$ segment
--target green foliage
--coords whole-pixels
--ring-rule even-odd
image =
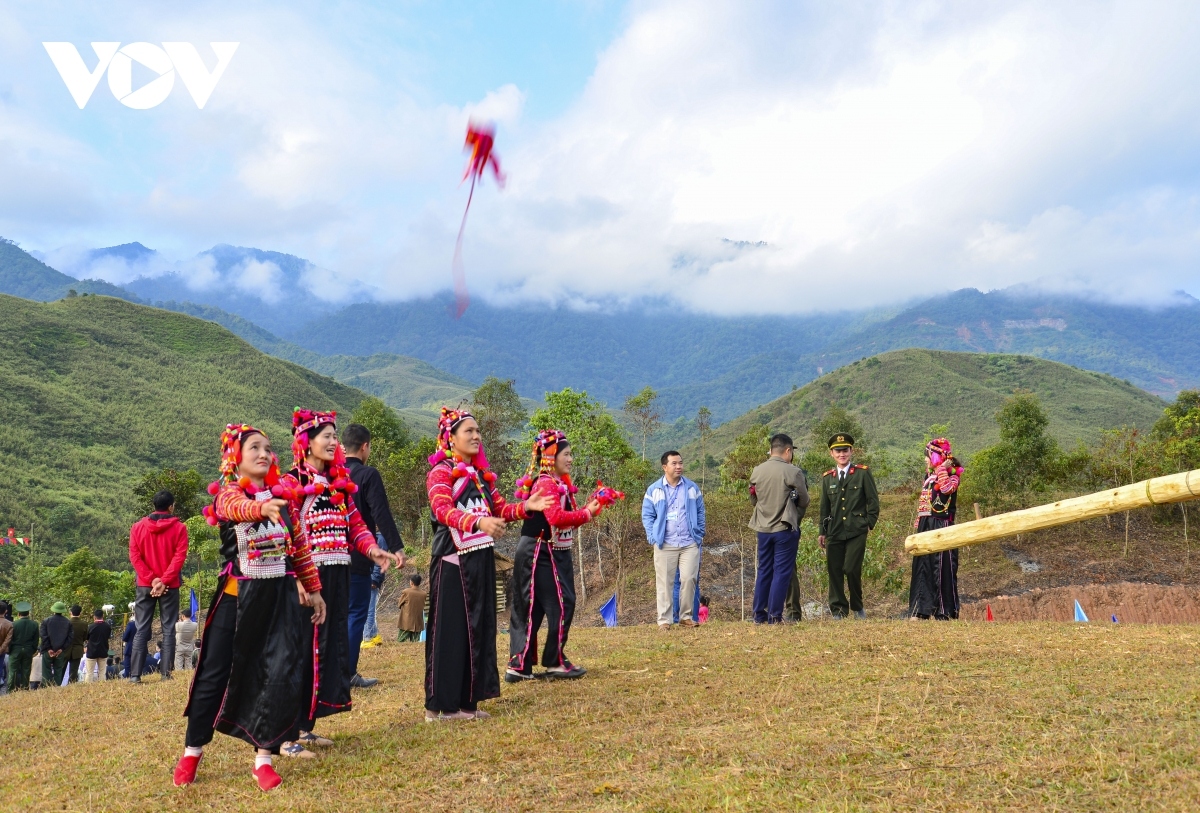
[[[184,567],[183,589],[181,593],[181,609],[188,609],[187,589],[195,590],[200,608],[209,607],[215,592],[219,574],[220,542],[218,529],[211,525],[201,516],[193,516],[185,522],[189,540],[188,559]]]
[[[1163,417],[1153,426],[1152,437],[1162,445],[1162,453],[1174,469],[1180,471],[1200,468],[1200,390],[1184,390],[1179,393],[1175,402],[1166,408]]]
[[[198,472],[202,483],[215,477],[219,459],[219,436],[226,423],[246,421],[265,430],[278,447],[287,447],[293,405],[351,412],[363,394],[295,365],[262,354],[215,324],[106,297],[84,296],[43,304],[0,295],[0,381],[0,403],[9,433],[3,456],[6,478],[0,497],[0,526],[34,527],[40,554],[51,564],[85,542],[109,570],[127,566],[124,556],[130,524],[147,509],[134,492],[138,484],[167,468],[181,473]],[[0,550],[0,569],[8,571],[19,563],[13,553]]]
[[[157,472],[146,474],[135,488],[134,493],[138,501],[138,510],[146,516],[154,511],[153,496],[161,490],[168,490],[175,498],[174,514],[183,520],[199,515],[202,507],[207,500],[207,495],[201,475],[194,469],[180,472],[172,468],[165,468]]]
[[[78,603],[86,613],[94,609],[110,596],[114,575],[101,567],[97,558],[88,547],[82,547],[67,556],[54,570],[52,589],[54,594],[70,605]]]
[[[733,447],[733,441],[766,415],[770,426],[797,439],[808,438],[815,425],[829,414],[831,406],[841,407],[857,420],[876,459],[869,462],[879,482],[882,464],[896,460],[896,473],[902,475],[919,465],[912,452],[921,448],[932,423],[953,426],[956,453],[965,461],[976,452],[1001,440],[994,416],[1015,389],[1025,389],[1038,396],[1048,421],[1047,432],[1067,447],[1098,442],[1103,428],[1124,425],[1148,428],[1163,415],[1164,403],[1155,396],[1128,386],[1111,377],[1036,358],[912,349],[893,351],[877,357],[878,364],[867,365],[868,360],[836,370],[787,395],[717,427],[705,448],[720,459]],[[698,460],[698,443],[684,448],[685,459]],[[817,472],[827,469],[829,464],[822,463]]]
[[[350,422],[362,425],[370,432],[372,450],[380,449],[390,452],[408,445],[411,441],[411,435],[403,420],[399,417],[395,410],[378,398],[370,396],[363,399],[350,417]]]
[[[896,548],[892,540],[902,539],[901,529],[895,523],[882,519],[868,535],[862,570],[863,585],[873,585],[889,593],[901,596],[907,589],[907,575],[905,567],[896,563],[893,552]],[[802,521],[800,543],[797,554],[797,575],[802,581],[806,580],[815,587],[821,597],[827,595],[829,583],[825,552],[821,550],[818,541],[818,530],[812,518],[806,518]]]
[[[757,423],[752,425],[741,435],[735,439],[733,447],[726,455],[720,469],[722,488],[732,492],[740,492],[748,488],[749,478],[754,468],[769,457],[769,446],[768,439],[771,433],[770,427],[764,423]]]
[[[54,594],[54,569],[46,565],[44,560],[36,546],[31,546],[25,550],[21,561],[4,580],[7,596],[12,601],[28,600],[32,605],[32,618],[42,618],[49,614],[50,606],[58,599]]]
[[[853,458],[855,462],[873,467],[877,465],[878,455],[872,455],[869,441],[858,418],[852,413],[835,403],[829,407],[821,418],[812,427],[809,431],[803,454],[795,463],[806,472],[811,483],[833,465],[828,446],[828,438],[839,433],[851,435],[855,440]],[[874,476],[880,479],[886,476],[885,472],[876,471]],[[804,442],[799,439],[794,439],[798,447]]]
[[[573,478],[582,493],[588,493],[599,479],[612,483],[621,472],[622,466],[637,455],[626,439],[620,426],[600,403],[590,398],[585,391],[576,391],[568,387],[558,392],[546,392],[545,407],[535,411],[529,420],[533,432],[551,428],[558,429],[566,434],[571,444],[575,461]],[[532,444],[532,433],[528,443]]]
[[[1045,492],[1047,488],[1062,480],[1062,456],[1056,441],[1045,433],[1049,420],[1036,395],[1027,391],[1017,390],[994,416],[999,427],[1000,442],[982,450],[973,457],[964,474],[962,499],[968,503],[977,501],[982,506],[1002,510],[1028,507],[1033,496]]]
[[[497,474],[503,490],[508,490],[524,468],[525,457],[524,450],[513,434],[522,428],[528,420],[528,415],[511,379],[503,380],[489,375],[471,396],[472,411],[479,425],[486,453],[493,471]]]
[[[399,525],[406,547],[415,547],[418,539],[422,538],[425,531],[424,512],[428,505],[426,479],[429,469],[428,458],[436,451],[436,441],[430,437],[422,437],[415,442],[390,454],[386,460],[378,461],[373,457],[372,461],[379,469],[393,514]]]
[[[646,448],[648,439],[661,423],[661,413],[656,409],[657,393],[651,387],[647,386],[636,394],[627,397],[623,406],[623,411],[641,436],[642,440],[641,458],[646,461]]]

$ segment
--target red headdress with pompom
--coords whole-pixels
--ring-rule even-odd
[[[928,468],[935,469],[946,460],[952,461],[952,468],[957,474],[962,475],[962,467],[957,465],[957,461],[953,455],[950,441],[946,438],[940,437],[927,442],[926,449],[929,459]]]
[[[450,439],[455,429],[466,419],[475,419],[470,412],[461,408],[453,409],[443,406],[440,411],[437,436],[437,451],[427,459],[431,466],[435,466],[444,461],[452,461],[453,474],[455,478],[466,476],[471,468],[475,471],[476,484],[482,492],[496,482],[496,474],[488,470],[489,464],[482,442],[479,451],[470,461],[451,449]]]
[[[525,473],[516,483],[515,497],[519,502],[528,499],[537,480],[543,474],[552,476],[563,481],[568,491],[573,494],[577,491],[569,474],[557,475],[555,465],[558,452],[563,446],[570,445],[564,432],[556,429],[546,429],[539,432],[533,441],[531,461]]]
[[[322,412],[296,407],[293,412],[293,440],[292,444],[293,466],[299,470],[305,465],[310,442],[309,431],[331,424],[336,428],[337,411]],[[346,464],[346,459],[343,447],[338,443],[335,452],[334,459],[328,466],[325,474],[329,484],[331,502],[340,508],[345,506],[345,494],[353,494],[358,490],[357,486],[351,479]],[[305,489],[306,493],[319,493],[322,488],[318,488],[321,484],[310,484]]]
[[[248,424],[227,424],[221,436],[221,447],[220,478],[207,486],[209,494],[215,497],[223,485],[236,481],[241,488],[251,495],[258,490],[246,476],[239,476],[238,468],[242,459],[242,448],[246,439],[255,434],[266,437],[265,433]],[[272,451],[270,468],[265,478],[266,486],[273,489],[278,486],[280,476],[277,456]],[[208,522],[214,525],[218,523],[212,506],[205,506],[201,511]]]

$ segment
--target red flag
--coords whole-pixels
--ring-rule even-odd
[[[456,302],[455,312],[456,318],[460,318],[469,305],[469,296],[466,285],[465,272],[461,255],[463,234],[476,182],[482,180],[486,170],[490,166],[494,177],[499,187],[503,188],[505,179],[497,158],[492,152],[494,141],[494,127],[489,124],[481,124],[471,121],[468,126],[464,148],[471,150],[471,156],[463,176],[463,180],[470,178],[471,182],[469,194],[457,239],[452,267]]]
[[[995,621],[995,619],[989,602],[986,607],[986,621],[991,622]]]

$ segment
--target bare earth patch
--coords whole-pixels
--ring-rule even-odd
[[[363,673],[383,678],[377,689],[356,693],[356,709],[318,727],[338,744],[314,761],[282,761],[283,788],[264,795],[252,785],[249,747],[220,735],[206,752],[197,785],[182,790],[171,786],[171,770],[182,748],[186,678],[167,683],[83,685],[0,698],[0,804],[11,810],[418,810],[422,811],[625,810],[1188,810],[1200,796],[1200,633],[1192,627],[1096,624],[868,621],[822,622],[768,629],[721,622],[665,634],[651,627],[577,630],[570,644],[571,657],[591,670],[580,682],[505,685],[503,697],[484,706],[496,716],[485,723],[422,724],[422,646],[391,642],[363,653]]]
[[[1125,583],[1107,585],[1084,585],[1047,589],[1034,589],[1016,596],[1000,596],[962,606],[962,619],[980,621],[986,619],[986,607],[990,604],[996,621],[1074,621],[1074,603],[1077,599],[1091,622],[1110,622],[1113,616],[1121,623],[1146,623],[1169,624],[1200,623],[1200,589],[1192,586]]]

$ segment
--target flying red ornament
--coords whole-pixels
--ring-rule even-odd
[[[464,149],[470,151],[471,155],[463,176],[463,181],[470,177],[470,190],[457,238],[453,264],[453,272],[456,306],[456,318],[460,318],[470,304],[469,296],[466,285],[465,271],[461,255],[463,234],[476,183],[482,180],[486,170],[490,167],[494,178],[501,189],[504,185],[505,179],[497,157],[493,152],[495,129],[491,124],[484,124],[471,121],[468,125]]]

